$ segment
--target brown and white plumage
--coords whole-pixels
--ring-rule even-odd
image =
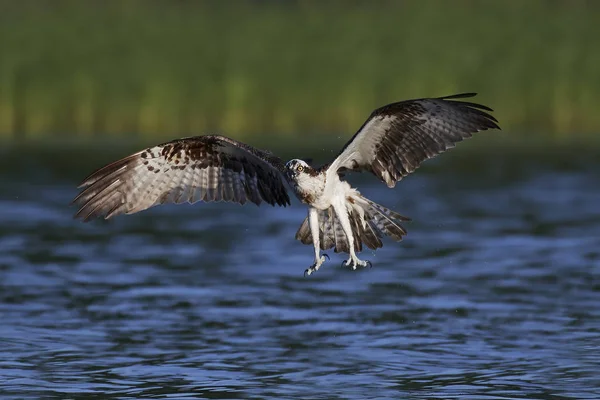
[[[369,200],[343,179],[347,171],[370,171],[390,187],[419,167],[422,162],[439,154],[476,132],[489,129],[499,129],[495,118],[488,113],[491,108],[462,100],[475,94],[462,94],[452,96],[411,100],[389,104],[374,111],[332,162],[316,169],[301,160],[293,159],[286,163],[271,153],[222,136],[202,136],[180,139],[147,149],[103,167],[91,175],[81,184],[82,190],[73,202],[80,207],[75,216],[85,221],[98,217],[109,218],[116,215],[136,213],[158,204],[206,201],[223,201],[287,206],[290,202],[284,181],[291,187],[298,199],[309,206],[308,215],[297,232],[296,238],[305,244],[313,244],[316,260],[304,273],[309,275],[319,269],[326,257],[319,251],[332,248],[337,252],[350,253],[346,265],[352,268],[369,265],[355,255],[365,246],[372,249],[382,248],[384,235],[399,242],[407,232],[401,223],[410,219]]]
[[[359,202],[358,206],[364,211],[364,224],[360,223],[362,219],[354,213],[350,213],[350,218],[355,249],[358,252],[362,251],[363,243],[372,250],[383,247],[382,236],[388,236],[396,241],[401,241],[403,236],[407,233],[405,229],[400,223],[410,221],[410,218],[401,215],[361,196],[353,200]],[[325,210],[319,210],[319,235],[320,247],[323,251],[334,248],[334,252],[350,253],[349,242],[342,227],[340,218],[338,218],[332,207]],[[312,236],[308,216],[301,225],[296,234],[296,239],[307,245],[312,243]]]
[[[282,175],[284,167],[282,160],[268,152],[259,150],[229,138],[218,136],[200,136],[176,140],[146,149],[103,167],[86,178],[80,186],[86,188],[72,201],[81,207],[75,216],[86,221],[96,217],[108,218],[121,214],[129,214],[141,211],[159,204],[172,203],[194,203],[200,201],[225,201],[243,204],[249,201],[258,205],[264,200],[267,204],[284,206],[289,205],[290,201]]]
[[[480,104],[456,100],[476,96],[471,93],[436,98],[428,98],[404,101],[390,104],[375,110],[351,139],[347,143],[333,162],[325,167],[336,172],[367,170],[373,173],[390,187],[394,187],[397,182],[420,166],[422,162],[437,155],[454,146],[459,142],[470,137],[476,132],[488,129],[499,129],[496,119],[485,111],[493,110]]]

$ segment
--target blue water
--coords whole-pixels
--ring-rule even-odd
[[[391,190],[374,179],[362,177],[356,182],[364,195],[413,218],[403,243],[385,242],[383,250],[362,252],[361,257],[372,260],[374,268],[352,272],[339,266],[343,256],[328,252],[332,258],[314,275],[305,279],[302,274],[312,261],[312,249],[293,239],[306,211],[297,201],[290,209],[222,204],[198,204],[194,206],[169,206],[130,216],[84,224],[70,218],[75,210],[66,206],[76,193],[75,184],[98,164],[77,161],[78,168],[69,168],[71,154],[37,159],[32,167],[22,153],[14,169],[0,172],[0,395],[4,398],[110,399],[148,398],[473,399],[600,399],[600,162],[565,163],[563,158],[537,160],[521,153],[469,160],[456,156],[438,159]]]

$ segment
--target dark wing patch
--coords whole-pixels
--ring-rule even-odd
[[[249,201],[258,205],[263,201],[273,205],[285,206],[291,204],[283,179],[282,172],[284,168],[282,160],[268,152],[260,150],[226,137],[207,135],[176,140],[144,150],[103,167],[90,175],[79,187],[85,187],[72,202],[80,207],[75,217],[86,221],[99,217],[109,218],[121,214],[129,214],[141,211],[159,204],[172,203],[194,203],[200,201],[225,201],[243,204]]]
[[[437,98],[410,100],[390,104],[375,110],[363,125],[344,147],[336,159],[329,165],[322,167],[340,174],[347,170],[357,171],[366,170],[373,173],[390,187],[420,166],[422,162],[437,155],[454,146],[458,142],[470,137],[476,132],[489,129],[499,129],[496,119],[486,111],[493,110],[481,104],[455,100],[476,96],[472,93],[461,94]]]

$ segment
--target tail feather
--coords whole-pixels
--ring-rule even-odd
[[[359,199],[359,204],[361,204],[365,210],[365,215],[367,220],[372,223],[382,232],[396,241],[401,241],[403,236],[407,234],[407,232],[404,227],[400,224],[400,221],[410,221],[411,219],[367,199],[361,196]]]
[[[383,246],[381,239],[384,233],[380,231],[377,227],[373,225],[371,221],[367,219],[366,223],[361,224],[361,218],[350,214],[350,220],[353,226],[354,240],[356,244],[356,251],[361,251],[363,242],[369,249],[376,249]],[[364,217],[367,217],[366,213]]]
[[[363,244],[372,250],[383,246],[382,237],[387,235],[396,241],[401,241],[407,231],[400,223],[411,219],[358,195],[352,197],[353,201],[349,203],[350,207],[349,214],[356,252],[361,251]],[[335,252],[349,252],[349,244],[340,222],[331,206],[328,210],[319,211],[319,226],[320,246],[323,251],[333,248]],[[312,244],[312,236],[307,216],[296,233],[296,239],[307,245]]]
[[[297,232],[295,236],[295,239],[301,241],[302,244],[308,245],[312,244],[312,236],[310,230],[308,217],[304,219],[304,220]]]
[[[331,212],[330,214],[334,228],[333,231],[333,246],[325,248],[322,243],[321,248],[324,250],[334,247],[334,252],[349,252],[349,243],[347,239],[341,223],[335,214],[334,210],[330,207]]]
[[[335,220],[333,216],[334,212],[332,208],[329,209],[321,213],[319,220],[321,226],[320,229],[320,237],[321,247],[328,249],[335,246]]]
[[[354,240],[355,251],[358,252],[362,251],[362,242],[363,225],[359,219],[352,213],[350,213],[349,216],[350,221]]]

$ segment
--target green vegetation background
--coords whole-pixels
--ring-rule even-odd
[[[357,129],[374,107],[403,99],[474,91],[481,93],[477,100],[494,108],[505,131],[525,135],[539,134],[552,138],[591,136],[600,132],[600,1],[488,0],[341,1],[271,1],[35,0],[0,0],[0,138],[81,137],[132,137],[164,139],[185,135],[218,132],[238,137],[268,133],[292,136],[317,132],[347,135]]]

